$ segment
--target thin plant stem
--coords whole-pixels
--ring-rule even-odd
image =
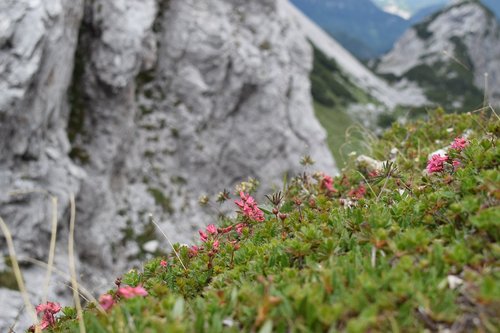
[[[163,235],[170,245],[179,261],[184,269],[184,270],[188,270],[187,269],[180,257],[178,253],[175,249],[173,245],[170,240],[166,234],[155,220],[154,216],[151,214],[150,213],[150,218],[152,222],[158,229]]]
[[[32,189],[30,190],[20,190],[14,191],[9,193],[9,195],[14,196],[29,194],[38,193],[46,195],[50,197],[51,201],[52,212],[51,227],[51,237],[49,250],[46,276],[43,287],[42,298],[42,304],[47,303],[49,285],[51,280],[52,270],[55,254],[55,249],[57,237],[57,227],[58,223],[57,214],[58,206],[57,201],[57,197],[53,196],[47,191],[43,189]]]
[[[73,292],[73,296],[77,313],[79,325],[80,333],[85,333],[86,331],[84,322],[83,317],[83,313],[79,296],[76,269],[74,258],[74,237],[75,219],[76,213],[74,193],[70,193],[70,226],[68,242],[68,255],[69,265],[71,277],[71,281]]]
[[[57,227],[58,223],[57,212],[58,208],[57,203],[57,197],[51,195],[52,211],[51,234],[48,262],[47,265],[47,270],[42,297],[42,304],[46,303],[48,295],[48,289],[50,284],[53,267],[57,234]]]
[[[95,303],[99,311],[105,313],[104,309],[100,305],[97,300],[92,294],[89,290],[80,284],[78,284],[79,292],[80,296],[86,300],[86,301]],[[38,266],[46,268],[48,263],[32,258],[28,257],[18,257],[18,261],[23,262],[28,262]],[[71,283],[71,276],[60,270],[54,265],[52,269],[55,274],[63,278]],[[66,286],[72,289],[69,285],[64,285]]]
[[[491,105],[490,103],[489,107],[493,113],[494,113],[498,120],[500,120],[500,118],[498,114],[497,114],[495,110]]]
[[[29,296],[24,283],[21,271],[19,267],[12,238],[10,231],[4,220],[0,216],[0,228],[1,228],[7,243],[9,253],[12,267],[14,274],[26,308],[34,323],[38,323],[38,320],[35,309],[29,298]],[[35,331],[40,331],[39,325],[35,325]]]
[[[14,329],[17,324],[22,313],[24,309],[24,306],[20,307],[12,325],[9,328],[9,329],[8,333],[15,333]]]
[[[390,175],[390,173],[385,179],[384,183],[382,187],[379,192],[379,193],[376,198],[376,202],[379,202],[379,200],[382,194],[385,190],[385,188],[387,185]]]
[[[470,113],[476,113],[486,110],[490,108],[489,104],[488,106],[481,107],[481,108],[470,111]]]
[[[371,253],[371,265],[374,269],[376,266],[376,260],[377,248],[374,246],[372,246]]]
[[[361,172],[356,170],[357,173],[362,177],[369,188],[374,196],[377,197],[377,195],[366,178]]]
[[[489,91],[488,82],[488,73],[484,73],[484,91],[483,104],[483,108],[487,107],[489,103],[488,102],[488,89]]]

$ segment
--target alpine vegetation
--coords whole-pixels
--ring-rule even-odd
[[[347,165],[337,177],[310,171],[311,157],[302,158],[304,170],[261,200],[244,191],[222,192],[217,201],[231,203],[236,213],[233,217],[221,217],[218,225],[211,224],[199,230],[200,241],[190,245],[174,244],[170,254],[152,259],[116,278],[115,284],[96,301],[87,303],[79,322],[77,311],[70,307],[59,308],[56,298],[36,307],[40,320],[30,329],[51,332],[133,332],[416,332],[424,331],[478,332],[496,332],[500,324],[500,266],[500,171],[500,120],[494,111],[459,115],[446,115],[439,110],[430,114],[429,119],[404,125],[396,124],[371,146],[371,156],[353,156]]]

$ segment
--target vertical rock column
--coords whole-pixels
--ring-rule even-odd
[[[78,193],[81,180],[85,178],[85,173],[67,157],[70,147],[66,134],[66,125],[68,117],[68,106],[66,102],[66,95],[73,68],[73,57],[77,42],[77,34],[83,10],[83,0],[53,0],[49,1],[31,0],[5,0],[0,3],[0,214],[11,230],[18,256],[47,261],[50,235],[51,209],[49,198],[45,195],[29,191],[42,189],[57,197],[59,202],[58,219],[62,221],[68,206],[69,192]],[[0,315],[0,331],[6,331],[21,306],[21,298],[13,296],[15,292],[0,287],[0,299],[5,300]],[[33,295],[33,302],[40,301],[39,295],[44,274],[42,269],[24,264],[23,268],[28,289]],[[2,235],[0,242],[1,270],[7,269],[3,262],[6,246]],[[58,257],[55,264],[67,266],[64,255]],[[60,235],[68,234],[64,223],[60,223]],[[13,195],[12,191],[27,191],[32,194]],[[51,294],[62,288],[53,284]]]

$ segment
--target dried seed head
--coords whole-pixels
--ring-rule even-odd
[[[198,201],[201,206],[206,206],[209,202],[209,197],[207,195],[204,195],[200,196],[200,197]]]
[[[310,155],[306,155],[302,157],[300,161],[300,164],[304,166],[313,165],[315,162]]]

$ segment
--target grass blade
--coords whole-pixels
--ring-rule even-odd
[[[85,333],[86,331],[84,322],[83,317],[83,313],[79,296],[76,269],[74,258],[74,232],[75,224],[76,208],[74,194],[70,192],[70,226],[68,242],[68,249],[69,265],[71,277],[71,281],[73,292],[73,296],[77,313],[79,324],[80,333]]]

